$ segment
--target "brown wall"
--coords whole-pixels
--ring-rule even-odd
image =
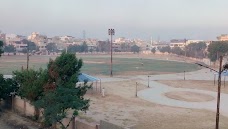
[[[35,107],[28,102],[29,101],[24,101],[24,99],[19,98],[21,97],[16,96],[13,101],[13,106],[14,110],[18,111],[18,112],[23,114],[27,116],[33,116],[34,114],[34,110],[35,112],[34,108]]]

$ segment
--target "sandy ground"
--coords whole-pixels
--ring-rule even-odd
[[[106,97],[102,98],[100,94],[88,94],[85,96],[91,99],[89,111],[85,114],[81,113],[80,117],[85,119],[91,122],[99,122],[99,120],[105,120],[115,124],[120,125],[126,127],[130,127],[133,129],[214,129],[215,125],[215,113],[209,111],[192,109],[180,108],[158,105],[135,97],[135,82],[139,80],[133,80],[129,81],[110,82],[102,83],[102,87],[106,87],[105,88],[107,92]],[[228,118],[221,116],[220,121],[221,119],[220,125],[222,129],[228,129]],[[139,83],[138,90],[142,90],[148,87]]]
[[[176,88],[184,88],[197,89],[202,90],[213,91],[217,92],[218,85],[216,81],[216,83],[214,86],[214,81],[210,81],[198,80],[184,80],[186,81],[182,80],[160,80],[156,82],[162,83]],[[227,93],[228,95],[228,82],[225,82],[225,86],[224,88],[224,83],[222,80],[221,92],[223,93]]]
[[[215,99],[215,98],[209,95],[198,93],[187,91],[175,91],[171,92],[168,92],[164,94],[165,96],[169,98],[183,101],[192,102],[200,102],[211,101]]]
[[[0,129],[20,129],[26,125],[27,128],[28,126],[28,129],[38,129],[39,127],[39,125],[31,120],[27,118],[21,116],[15,113],[12,113],[11,111],[8,111],[1,113],[0,122]]]

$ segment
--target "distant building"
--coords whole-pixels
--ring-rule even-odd
[[[28,40],[35,43],[37,45],[41,43],[45,43],[44,44],[48,43],[48,39],[46,35],[41,35],[37,32],[33,32],[29,37],[28,35]]]
[[[228,41],[228,34],[222,34],[222,35],[217,37],[218,40],[221,41]]]
[[[165,43],[155,43],[157,44],[152,44],[152,48],[155,48],[157,50],[161,49],[160,48],[169,46],[169,44]]]
[[[188,45],[192,43],[195,43],[204,42],[204,40],[186,40],[186,45]]]
[[[186,43],[186,39],[172,39],[170,42],[170,46],[171,48],[178,47],[182,48],[183,49],[185,47]]]
[[[26,44],[21,41],[17,41],[11,45],[15,45],[13,46],[15,47],[17,52],[21,52],[25,49],[27,49],[27,44]]]
[[[6,45],[12,45],[16,43],[17,42],[19,42],[23,40],[24,38],[24,36],[22,36],[14,34],[6,34],[6,36],[5,41]]]
[[[73,42],[74,38],[73,36],[62,36],[60,37],[59,37],[61,41],[66,42]]]

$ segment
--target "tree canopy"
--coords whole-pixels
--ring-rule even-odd
[[[1,54],[5,51],[3,51],[3,41],[0,41],[0,56],[1,58]]]
[[[167,47],[161,47],[159,50],[160,52],[165,53],[165,52],[170,53],[171,51],[171,50],[170,46],[165,46]]]
[[[88,52],[88,47],[86,43],[87,42],[83,42],[83,44],[81,45],[72,45],[68,46],[68,50],[66,50],[70,53],[74,53],[79,52],[81,53],[84,52]]]
[[[206,43],[202,42],[198,42],[200,43],[192,43],[186,46],[186,50],[187,56],[197,58],[205,58],[206,56],[206,50],[207,46]]]
[[[55,43],[48,43],[46,47],[46,49],[50,52],[57,52],[58,51],[57,46]]]
[[[224,54],[228,52],[228,42],[226,41],[215,41],[211,43],[208,47],[208,52],[209,52],[208,56],[212,62],[214,62],[218,59],[219,55]]]
[[[0,101],[3,99],[4,100],[10,97],[11,95],[11,93],[16,92],[17,92],[18,87],[16,82],[12,79],[8,78],[4,78],[2,74],[0,74]]]
[[[131,48],[131,52],[138,53],[139,53],[140,49],[141,48],[136,45],[133,45]]]
[[[9,52],[7,53],[13,52],[11,53],[16,52],[16,48],[12,45],[8,45],[4,47],[4,52]]]
[[[184,55],[184,51],[179,47],[175,47],[171,49],[171,53],[179,55]]]
[[[156,49],[154,48],[152,48],[151,51],[154,55],[156,51]]]

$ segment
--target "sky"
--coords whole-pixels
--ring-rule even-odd
[[[150,40],[151,36],[155,40],[161,40],[168,41],[172,39],[184,38],[189,39],[196,39],[213,40],[219,35],[228,33],[228,7],[227,9],[228,0],[0,0],[0,30],[5,33],[13,33],[27,36],[33,32],[38,32],[50,36],[70,35],[79,38],[83,38],[83,32],[84,30],[87,38],[91,38],[108,39],[108,28],[114,28],[116,33],[114,37],[139,38],[146,40]]]

